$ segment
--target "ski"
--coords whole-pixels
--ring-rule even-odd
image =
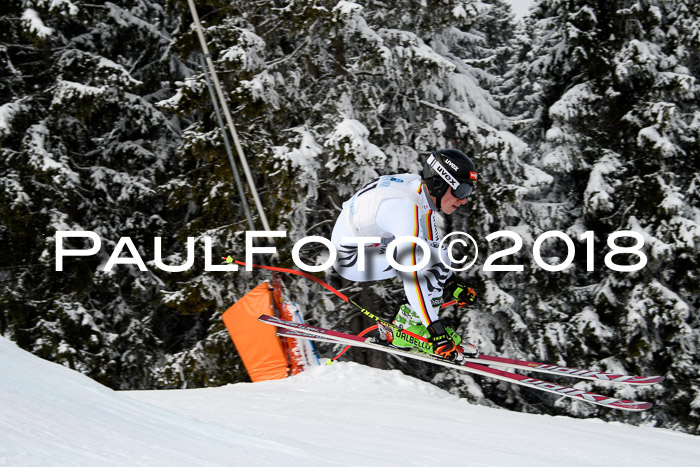
[[[465,361],[491,366],[497,366],[549,374],[566,376],[593,381],[628,384],[636,386],[649,385],[663,381],[664,376],[635,376],[621,375],[591,370],[581,369],[507,358],[481,354],[478,358],[466,358]],[[290,329],[281,329],[276,333],[281,337],[298,338],[328,342],[339,342],[335,337],[317,335]],[[386,345],[369,342],[365,338],[360,339],[353,339],[352,343],[342,342],[347,345],[368,347],[378,345],[386,349]],[[408,351],[407,350],[397,349],[404,353]]]
[[[648,385],[658,383],[664,380],[664,376],[637,376],[623,375],[591,370],[568,367],[530,361],[507,358],[482,354],[477,358],[468,358],[466,361],[492,366],[498,366],[503,367],[556,375],[560,375],[595,381],[636,385]],[[332,332],[341,336],[340,337],[352,339],[355,343],[347,345],[364,345],[367,339],[344,333]],[[285,337],[309,338],[314,337],[320,337],[315,334],[310,334],[299,328],[293,328],[297,331],[293,335],[287,332],[282,332],[289,335]],[[313,340],[330,340],[322,338]]]
[[[384,352],[440,365],[509,382],[582,401],[611,408],[628,411],[641,411],[649,409],[652,403],[619,399],[573,388],[526,376],[492,368],[479,363],[489,365],[504,366],[504,363],[492,361],[490,357],[484,360],[482,355],[477,359],[468,359],[463,363],[456,363],[419,351],[403,350],[371,342],[371,339],[299,323],[288,322],[268,315],[261,315],[258,320],[268,324],[284,328],[290,331],[278,331],[279,334],[289,337],[322,340],[374,349]],[[517,367],[533,371],[533,366]],[[613,381],[609,379],[601,379],[605,381]],[[528,362],[537,366],[534,362]],[[513,359],[503,359],[507,361]]]

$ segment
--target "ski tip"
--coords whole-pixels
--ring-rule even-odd
[[[649,402],[643,402],[626,400],[622,400],[616,404],[611,405],[611,407],[627,411],[634,412],[638,412],[647,410],[653,407],[653,404]]]

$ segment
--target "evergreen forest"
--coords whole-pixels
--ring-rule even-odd
[[[455,147],[474,157],[480,180],[465,209],[439,219],[440,232],[465,231],[478,241],[479,261],[459,275],[478,292],[478,301],[466,310],[446,309],[442,319],[485,353],[613,372],[666,375],[663,384],[638,389],[580,382],[577,388],[656,403],[649,412],[626,414],[427,364],[353,349],[348,358],[382,368],[398,369],[476,403],[530,413],[591,417],[700,434],[700,11],[700,0],[535,0],[528,15],[518,20],[504,0],[197,0],[204,35],[271,229],[288,235],[273,240],[278,253],[255,259],[293,268],[291,249],[296,241],[314,235],[328,238],[345,199],[378,175],[418,172],[433,149]],[[0,27],[0,333],[35,355],[74,369],[113,389],[195,388],[250,381],[221,318],[223,311],[270,275],[265,271],[208,271],[207,263],[229,255],[243,260],[248,229],[243,200],[252,206],[251,187],[245,182],[243,197],[237,188],[211,96],[203,54],[186,0],[3,0]],[[317,284],[297,276],[281,276],[286,298],[298,304],[308,322],[356,333],[373,323]],[[403,298],[401,282],[347,283],[331,270],[316,274],[382,317],[392,318]],[[303,257],[322,264],[328,252],[319,243],[303,248]],[[96,254],[66,257],[58,271],[56,250],[97,248]],[[94,231],[100,242],[84,237],[56,238],[59,231]],[[167,272],[156,264],[184,264],[190,255],[194,265],[183,272]],[[500,255],[491,271],[482,266],[491,255]],[[552,271],[543,266],[567,263],[566,269]],[[264,230],[253,208],[254,228]]]

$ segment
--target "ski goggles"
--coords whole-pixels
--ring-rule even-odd
[[[463,199],[470,195],[474,188],[474,183],[461,182],[456,179],[438,159],[432,155],[428,158],[427,163],[451,188],[453,196],[459,199]],[[474,177],[477,175],[474,172]]]
[[[451,188],[453,196],[459,199],[465,199],[470,195],[474,188],[473,184],[469,183],[460,183],[457,189]]]

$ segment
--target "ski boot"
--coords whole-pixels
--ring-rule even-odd
[[[407,304],[402,304],[399,311],[392,322],[393,325],[410,333],[406,335],[397,331],[397,330],[379,323],[378,326],[378,334],[380,343],[386,343],[398,348],[405,349],[411,349],[417,346],[412,341],[416,340],[411,338],[411,334],[418,336],[423,337],[427,334],[427,330],[420,319]]]
[[[465,341],[462,341],[461,337],[449,328],[444,326],[439,319],[430,324],[427,328],[429,336],[428,340],[432,343],[433,349],[432,353],[435,355],[455,363],[463,363],[468,358],[478,358],[479,354],[478,349],[473,345]]]
[[[403,333],[379,323],[378,327],[379,343],[389,344],[396,348],[408,350],[417,349],[429,354],[434,354],[433,344],[425,341],[430,337],[429,332],[418,316],[407,304],[403,304],[392,323],[392,324],[407,332]],[[462,355],[469,358],[478,358],[479,352],[475,346],[465,341],[449,327],[446,327],[446,331],[452,341],[463,350]]]

